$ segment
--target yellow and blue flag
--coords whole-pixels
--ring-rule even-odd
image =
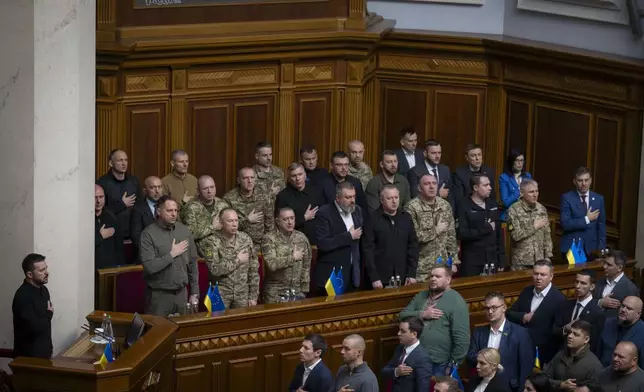
[[[443,260],[442,259],[442,255],[439,255],[435,262],[435,264],[441,264]]]
[[[534,368],[539,370],[541,369],[541,365],[539,356],[539,352],[538,347],[535,347],[535,357]]]
[[[457,381],[460,389],[463,390],[465,389],[462,381],[458,373],[458,368],[457,366],[453,366],[450,376],[452,378]]]
[[[327,296],[334,296],[336,295],[334,282],[336,278],[335,277],[335,269],[334,267],[330,275],[325,284],[325,289],[327,293]]]
[[[211,296],[212,290],[212,286],[211,283],[206,294],[204,298],[204,304],[207,310],[207,315],[210,315],[212,312],[212,303]]]
[[[111,342],[108,342],[100,359],[99,362],[103,366],[109,363],[113,362],[114,358],[113,357],[112,347]]]
[[[336,272],[334,267],[326,283],[325,284],[325,288],[328,296],[332,296],[339,295],[343,294],[344,290],[344,285],[342,273],[342,269]]]
[[[568,262],[569,265],[573,265],[577,263],[578,262],[577,258],[578,258],[579,253],[576,241],[573,239],[571,246],[567,252],[566,254],[566,258]]]

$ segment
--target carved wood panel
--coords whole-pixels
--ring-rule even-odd
[[[620,198],[620,190],[622,178],[623,157],[622,132],[622,121],[618,118],[605,117],[600,114],[596,118],[596,133],[594,151],[593,174],[594,182],[593,189],[604,196],[606,214],[606,218],[609,223],[616,224],[619,222],[619,212],[618,205]]]
[[[382,121],[381,147],[379,150],[400,148],[400,131],[406,127],[412,127],[416,132],[418,136],[419,142],[418,146],[421,147],[423,141],[427,135],[429,121],[430,95],[430,87],[419,85],[412,85],[389,82],[384,82],[382,85],[381,95],[382,93],[381,123]]]
[[[167,123],[167,102],[153,102],[140,104],[125,104],[125,134],[127,143],[125,148],[128,153],[130,173],[138,177],[141,182],[147,177],[163,175],[166,157]]]
[[[318,166],[328,168],[331,154],[331,139],[332,115],[332,99],[333,95],[332,91],[318,91],[314,92],[301,92],[295,94],[295,143],[293,151],[294,157],[299,160],[299,150],[303,145],[311,144],[315,147],[318,154]]]

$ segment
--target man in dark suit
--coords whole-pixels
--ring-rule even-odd
[[[333,375],[321,359],[327,350],[327,344],[325,340],[322,336],[315,334],[310,334],[305,337],[299,350],[301,363],[296,368],[293,377],[289,386],[289,392],[329,392],[332,386],[333,380]]]
[[[629,296],[640,296],[637,286],[623,273],[627,259],[625,253],[618,250],[611,250],[608,254],[602,261],[605,275],[598,283],[592,296],[598,301],[598,304],[605,313],[607,317],[616,317],[620,306],[623,300]]]
[[[539,355],[542,366],[548,363],[558,351],[558,346],[552,338],[552,332],[556,314],[561,308],[565,300],[564,295],[551,283],[554,276],[552,263],[548,260],[538,260],[533,267],[533,278],[534,284],[525,288],[508,311],[506,315],[509,320],[527,327],[532,341],[539,351]]]
[[[579,167],[576,172],[573,182],[577,190],[565,193],[561,196],[560,219],[563,232],[560,243],[560,249],[565,260],[565,255],[575,240],[578,244],[582,239],[582,245],[587,255],[594,251],[606,248],[606,215],[603,196],[591,191],[592,178],[589,169],[585,167]]]
[[[560,311],[556,313],[555,322],[553,329],[553,337],[558,341],[558,345],[560,349],[564,347],[565,338],[570,331],[571,325],[577,320],[585,321],[592,325],[590,337],[590,348],[593,352],[596,350],[605,320],[605,315],[597,303],[592,294],[595,289],[596,276],[594,270],[584,269],[577,273],[575,283],[575,299],[567,300]]]
[[[604,366],[610,366],[613,357],[613,353],[617,344],[623,341],[631,341],[637,348],[639,353],[638,358],[639,367],[644,368],[644,321],[641,320],[643,302],[639,297],[633,296],[626,297],[621,305],[618,316],[609,318],[605,322],[597,352],[597,356]]]
[[[437,179],[439,190],[439,196],[448,201],[454,212],[455,207],[453,194],[451,193],[452,185],[452,178],[450,168],[446,165],[440,163],[442,155],[442,148],[439,142],[434,139],[428,139],[424,145],[424,160],[423,164],[417,165],[408,172],[408,181],[410,186],[411,198],[417,197],[419,193],[418,186],[420,178],[425,174],[431,174]]]
[[[456,168],[453,174],[453,187],[451,191],[453,195],[456,205],[458,211],[459,204],[468,199],[471,192],[470,183],[470,179],[473,174],[485,175],[489,178],[491,189],[490,199],[496,202],[495,187],[495,180],[496,176],[493,169],[483,164],[483,155],[481,146],[477,144],[469,144],[466,149],[465,157],[467,162],[466,165]]]
[[[523,392],[525,379],[532,372],[534,363],[534,349],[527,329],[506,319],[505,314],[507,309],[504,294],[500,292],[491,292],[486,295],[484,309],[486,317],[490,324],[478,327],[473,332],[467,356],[468,365],[473,369],[476,365],[478,352],[485,348],[496,348],[501,355],[501,364],[505,370],[498,374],[505,379],[510,389],[514,392]]]
[[[361,266],[360,243],[364,224],[363,211],[356,203],[356,189],[351,182],[345,181],[336,185],[336,198],[332,203],[321,206],[316,215],[316,237],[318,249],[318,254],[313,278],[320,296],[326,296],[325,285],[332,271],[341,272],[344,286],[344,292],[352,291],[360,286],[361,278]]]
[[[306,183],[312,185],[319,187],[329,176],[329,172],[325,169],[318,167],[318,155],[314,145],[305,145],[300,150],[300,162],[304,167],[306,175]]]
[[[125,256],[122,232],[118,226],[116,217],[109,211],[105,207],[105,197],[104,192],[101,186],[95,184],[95,269],[99,269],[116,267],[125,263]]]
[[[330,174],[322,183],[321,188],[325,204],[332,204],[336,198],[336,186],[341,183],[348,182],[354,186],[356,193],[356,202],[365,212],[369,211],[365,193],[362,187],[360,180],[348,174],[349,172],[349,157],[342,151],[336,151],[331,158],[331,170]]]
[[[417,148],[418,137],[414,129],[407,127],[400,131],[401,138],[400,140],[401,148],[394,150],[398,158],[398,173],[406,177],[409,171],[418,165],[423,165],[424,159],[422,150]]]
[[[137,203],[134,207],[131,214],[131,236],[137,255],[140,242],[141,234],[146,227],[154,222],[156,218],[155,216],[157,203],[163,192],[163,185],[161,180],[157,177],[152,176],[147,178],[144,183],[144,190],[145,198]]]
[[[423,321],[416,317],[406,317],[400,321],[398,335],[400,342],[396,349],[392,358],[381,371],[381,374],[384,378],[393,380],[391,392],[425,392],[429,391],[431,375],[431,361],[429,356],[418,340],[424,328]]]

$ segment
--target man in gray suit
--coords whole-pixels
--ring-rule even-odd
[[[624,270],[627,259],[625,253],[619,250],[611,250],[603,260],[603,265],[605,276],[597,282],[593,297],[599,299],[598,304],[604,311],[607,317],[616,317],[620,306],[622,302],[626,297],[631,296],[639,297],[640,294],[638,289],[632,281],[625,275]]]
[[[425,142],[423,155],[425,159],[423,165],[417,165],[408,172],[408,181],[410,186],[411,198],[417,197],[419,193],[418,186],[420,178],[426,174],[432,174],[437,180],[439,192],[439,196],[448,201],[452,208],[452,212],[454,212],[454,198],[451,192],[452,184],[452,177],[450,169],[448,166],[440,163],[442,155],[442,148],[440,142],[434,139],[430,139]]]

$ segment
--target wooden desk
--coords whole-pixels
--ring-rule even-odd
[[[309,333],[320,333],[327,339],[330,347],[324,359],[334,373],[341,364],[340,347],[343,338],[350,333],[359,333],[365,338],[367,345],[365,359],[376,375],[390,358],[398,342],[397,333],[398,314],[418,292],[426,288],[426,284],[417,284],[409,287],[355,293],[333,298],[317,298],[284,304],[265,305],[244,309],[236,309],[211,317],[201,314],[173,319],[178,325],[175,361],[177,391],[185,392],[194,391],[263,391],[270,392],[287,390],[294,368],[299,362],[299,348],[303,337]],[[488,291],[504,291],[508,306],[514,302],[523,288],[532,283],[531,271],[501,273],[495,276],[454,279],[452,286],[467,300],[473,326],[485,323],[483,298]],[[603,271],[599,261],[574,267],[556,266],[554,283],[568,297],[574,297],[574,280],[576,272],[583,268],[593,269],[602,277]],[[629,262],[625,273],[632,277],[634,273],[634,262]]]
[[[88,334],[81,335],[74,344],[51,360],[33,358],[19,357],[10,364],[13,374],[12,381],[16,391],[81,392],[160,391],[169,392],[174,390],[173,355],[177,325],[168,320],[155,316],[143,315],[146,326],[146,333],[129,349],[124,351],[115,361],[104,366],[94,364],[101,356],[103,346],[90,343]],[[132,315],[123,313],[111,313],[114,330],[117,342],[125,336],[132,320]],[[87,316],[88,323],[100,326],[103,312],[97,311]]]

